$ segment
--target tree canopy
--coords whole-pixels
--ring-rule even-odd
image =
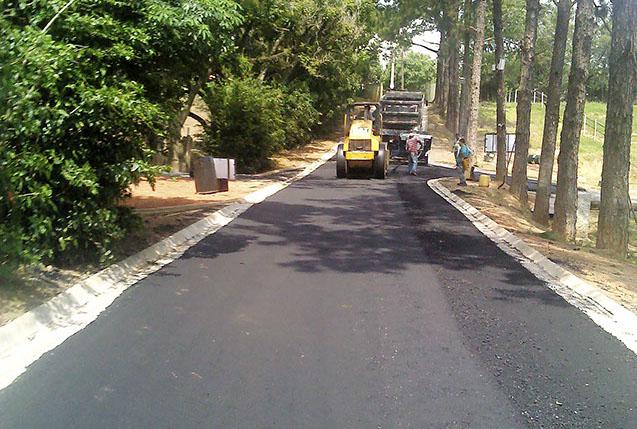
[[[132,184],[143,179],[151,181],[164,167],[150,161],[160,155],[169,159],[181,137],[180,130],[197,96],[202,96],[213,117],[206,124],[201,149],[238,158],[240,168],[252,172],[267,167],[267,158],[278,149],[303,144],[316,131],[331,124],[347,102],[370,93],[382,81],[387,87],[388,71],[382,73],[379,55],[386,47],[407,53],[398,65],[397,82],[404,75],[405,89],[421,90],[436,77],[439,103],[452,130],[463,129],[476,90],[482,98],[495,98],[497,83],[493,69],[496,42],[490,24],[476,30],[476,9],[481,22],[492,22],[493,6],[485,0],[391,0],[129,0],[0,0],[0,271],[30,261],[46,261],[109,260],[113,242],[123,238],[135,219],[121,204]],[[506,61],[505,85],[508,92],[518,88],[522,69],[532,88],[548,89],[557,8],[553,2],[541,0],[531,70],[523,68],[522,41],[529,29],[526,0],[503,0],[503,44]],[[611,35],[608,16],[612,6],[600,0],[594,4],[596,18],[586,90],[589,98],[604,99],[610,91],[608,82]],[[409,51],[414,35],[433,30],[440,32],[440,43],[425,43],[427,50],[439,53],[436,65],[423,55]],[[571,68],[569,42],[563,70]]]
[[[371,0],[334,1],[226,0],[37,0],[29,2],[3,0],[0,21],[0,223],[0,268],[31,261],[52,260],[67,264],[77,260],[109,260],[113,242],[123,237],[134,218],[120,203],[128,194],[130,184],[142,179],[152,180],[162,168],[150,162],[154,154],[170,151],[170,142],[180,138],[179,131],[197,94],[203,94],[216,115],[207,133],[209,146],[220,154],[237,152],[219,132],[250,121],[248,110],[265,97],[274,96],[260,110],[252,108],[255,120],[284,128],[268,136],[273,139],[267,150],[250,149],[258,154],[249,168],[260,165],[276,148],[298,144],[323,122],[331,120],[346,102],[380,79],[374,29],[377,5]],[[256,92],[249,106],[235,105],[248,97],[252,88]],[[228,101],[223,95],[239,90],[241,94]],[[228,113],[239,106],[243,114],[235,118]]]

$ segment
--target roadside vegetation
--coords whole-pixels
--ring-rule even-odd
[[[579,185],[588,189],[599,189],[602,170],[604,129],[606,110],[606,104],[598,101],[591,101],[586,103],[585,113],[587,120],[587,126],[581,130],[578,178]],[[542,131],[544,127],[546,108],[539,103],[533,103],[531,111],[530,142],[529,154],[534,155],[540,155],[542,144]],[[479,132],[480,138],[486,133],[494,133],[496,121],[496,102],[482,101],[480,107]],[[507,133],[515,133],[516,121],[516,103],[506,103]],[[630,179],[631,188],[637,189],[637,149],[631,152],[631,162]],[[633,121],[633,147],[637,147],[637,121]],[[637,117],[637,106],[635,106],[633,115]],[[595,126],[593,121],[597,121],[597,133],[595,133]],[[561,129],[561,122],[558,128],[558,134]],[[484,144],[480,141],[480,147]]]
[[[381,67],[380,56],[397,61],[396,88],[420,89],[435,77],[436,105],[450,132],[465,135],[472,146],[478,146],[479,130],[494,129],[497,121],[517,133],[511,192],[528,208],[527,153],[541,149],[540,189],[548,190],[557,160],[558,207],[553,228],[564,241],[574,239],[578,165],[586,161],[591,182],[602,178],[598,246],[622,257],[627,255],[629,207],[627,200],[630,173],[632,120],[636,85],[634,45],[637,6],[633,0],[596,1],[484,0],[471,1],[275,0],[259,2],[243,0],[99,0],[3,1],[0,23],[0,278],[7,277],[19,267],[39,263],[62,265],[111,262],[115,245],[140,224],[138,218],[122,203],[129,195],[131,185],[145,179],[151,184],[161,171],[183,169],[178,158],[185,145],[180,131],[189,115],[201,123],[204,137],[195,143],[201,152],[236,158],[240,172],[257,172],[270,168],[270,157],[279,150],[301,146],[318,133],[338,125],[344,104],[356,98],[372,98],[380,84],[388,85],[388,70]],[[435,64],[423,55],[409,52],[415,35],[438,30],[441,42],[422,42],[419,46],[439,55]],[[608,117],[603,140],[590,138],[590,127],[581,132],[584,111],[590,120]],[[533,88],[547,93],[545,119],[539,106],[532,103]],[[203,100],[210,115],[204,118],[191,111],[196,100]],[[533,211],[539,222],[548,223],[547,204]],[[503,159],[505,126],[498,128],[499,160]],[[516,109],[505,104],[506,94],[518,90]],[[480,105],[480,99],[495,99],[500,112],[494,122],[493,103]],[[539,191],[537,201],[546,202],[548,195]],[[498,174],[502,175],[505,164],[498,163]]]
[[[141,0],[127,3],[116,0],[56,0],[27,2],[1,1],[0,47],[0,279],[7,279],[18,267],[41,262],[63,266],[111,261],[115,244],[140,225],[138,218],[120,203],[128,197],[130,185],[143,179],[152,183],[156,175],[172,166],[157,164],[159,158],[169,164],[181,146],[181,129],[196,98],[204,98],[212,115],[204,124],[205,135],[200,148],[210,154],[237,158],[240,171],[259,171],[268,167],[268,159],[275,151],[304,144],[323,126],[329,126],[345,103],[379,80],[377,45],[372,38],[377,9],[373,0],[279,1],[258,2],[225,0]]]
[[[431,17],[430,25],[441,34],[440,43],[427,47],[438,53],[435,104],[448,129],[465,137],[470,146],[477,150],[482,144],[479,128],[497,131],[496,175],[500,181],[507,175],[506,132],[515,129],[516,141],[509,192],[519,201],[520,207],[531,212],[535,221],[549,227],[560,240],[572,243],[577,237],[578,184],[583,181],[601,188],[601,198],[595,246],[621,259],[629,255],[629,227],[634,210],[630,202],[629,187],[635,171],[631,169],[635,106],[637,91],[637,64],[634,41],[637,36],[637,3],[631,0],[559,0],[552,2],[538,0],[448,1],[427,2],[428,8],[414,2],[405,2],[402,12],[411,19],[413,31],[417,32],[425,17]],[[540,149],[537,193],[531,202],[528,189],[529,153]],[[537,111],[534,96],[536,89],[546,94],[544,112]],[[598,130],[599,138],[591,137],[591,122],[602,117],[606,119]],[[554,217],[548,216],[554,179],[556,186]],[[396,35],[409,43],[412,33],[403,29]],[[480,100],[494,100],[496,108],[495,116],[492,105],[481,106]],[[515,99],[515,112],[506,103],[512,92]],[[606,105],[596,104],[587,107],[594,100]],[[488,111],[479,113],[485,106]]]

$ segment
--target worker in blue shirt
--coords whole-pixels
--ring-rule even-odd
[[[454,152],[456,163],[456,169],[459,175],[460,181],[457,185],[463,186],[467,186],[465,174],[465,171],[470,168],[470,164],[469,159],[473,153],[471,149],[467,145],[463,137],[458,140],[459,146]]]

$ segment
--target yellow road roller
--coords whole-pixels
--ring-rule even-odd
[[[369,102],[357,102],[349,105],[344,119],[345,136],[343,142],[338,145],[336,160],[337,178],[348,178],[355,172],[371,172],[374,178],[385,179],[389,164],[389,155],[386,143],[382,143],[382,119],[379,103]]]

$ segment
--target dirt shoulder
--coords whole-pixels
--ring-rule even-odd
[[[560,242],[553,239],[549,230],[537,224],[532,220],[530,211],[520,209],[518,202],[505,188],[499,189],[494,187],[482,188],[470,182],[468,187],[458,187],[456,177],[440,181],[444,186],[487,216],[553,261],[583,279],[604,290],[607,294],[633,312],[637,313],[637,263],[634,259],[623,261],[614,259],[598,250],[588,243],[572,244]]]
[[[437,113],[431,109],[429,113],[429,132],[433,137],[432,149],[430,153],[430,162],[451,166],[455,165],[452,148],[454,141],[454,135],[443,125],[444,123]],[[482,147],[478,147],[476,157],[476,166],[482,171],[489,172],[495,174],[496,164],[495,158],[485,162],[482,151]],[[531,164],[528,167],[528,179],[537,179],[539,174],[539,165]],[[483,134],[488,130],[480,129],[479,136]],[[513,163],[512,158],[508,165],[510,170],[512,167]]]
[[[637,248],[631,246],[630,250],[633,255],[631,259],[624,261],[617,260],[596,249],[593,245],[594,234],[596,229],[597,210],[591,210],[591,240],[585,243],[575,244],[562,243],[552,238],[551,230],[533,222],[530,209],[522,210],[518,202],[508,191],[507,187],[498,190],[492,182],[491,188],[479,188],[475,182],[469,182],[469,186],[461,188],[457,186],[457,177],[442,180],[442,184],[486,215],[552,260],[579,277],[599,287],[630,310],[637,313],[637,261]],[[454,137],[443,124],[442,119],[431,109],[429,115],[429,132],[434,138],[429,160],[434,163],[454,166],[452,148]],[[479,154],[478,164],[481,170],[495,172],[495,161],[485,162]],[[538,165],[528,165],[528,174],[530,179],[537,178]],[[631,223],[631,243],[635,243],[637,235],[637,226]],[[529,193],[530,207],[534,204],[535,193]]]
[[[236,180],[230,182],[228,192],[204,195],[200,195],[195,192],[194,181],[190,178],[181,178],[159,177],[154,189],[145,181],[131,188],[132,197],[123,204],[134,209],[143,223],[114,249],[115,260],[121,260],[154,244],[222,208],[242,199],[251,193],[275,183],[289,179],[309,165],[317,161],[337,143],[334,139],[316,139],[304,147],[281,152],[274,157],[275,170],[255,175],[238,175]],[[5,324],[60,293],[82,280],[99,271],[101,267],[91,266],[65,270],[51,266],[46,267],[31,267],[18,278],[0,287],[0,326]]]
[[[190,178],[178,178],[162,177],[157,180],[154,189],[145,181],[131,188],[132,196],[125,204],[135,209],[143,221],[144,227],[134,234],[134,240],[128,240],[116,251],[123,256],[133,254],[165,238],[220,209],[244,198],[249,194],[274,183],[289,179],[307,166],[319,160],[323,155],[334,147],[336,141],[329,139],[319,139],[301,148],[284,151],[273,157],[275,169],[264,173],[252,175],[237,175],[237,180],[229,182],[229,191],[212,194],[196,194],[194,180]]]

